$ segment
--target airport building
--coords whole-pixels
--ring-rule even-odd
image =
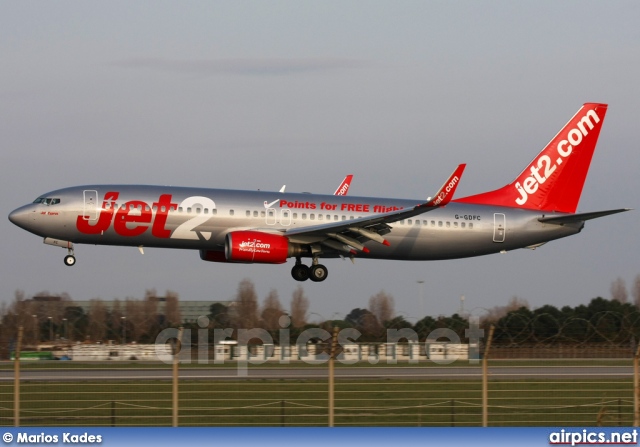
[[[195,323],[200,316],[207,316],[210,312],[210,306],[215,303],[220,303],[226,306],[230,306],[233,301],[195,301],[183,300],[176,298],[177,309],[181,318],[181,323]],[[59,312],[50,311],[46,308],[56,307],[61,308],[71,306],[81,307],[86,315],[97,300],[64,300],[58,296],[37,296],[32,298],[32,301],[40,307],[40,312],[34,311],[41,315],[54,315]],[[126,316],[126,302],[129,300],[104,300],[100,299],[100,303],[111,313],[117,305],[120,313]],[[166,297],[154,297],[154,306],[157,315],[162,316],[167,315],[167,305],[170,300]],[[132,299],[139,303],[144,302],[144,299]]]

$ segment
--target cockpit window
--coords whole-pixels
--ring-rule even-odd
[[[39,197],[40,198],[35,199],[33,203],[36,204],[55,205],[60,203],[60,199],[59,198],[55,198]]]

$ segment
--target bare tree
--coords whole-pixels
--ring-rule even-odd
[[[302,286],[298,286],[294,292],[292,297],[291,306],[291,314],[292,326],[296,328],[303,327],[306,323],[307,314],[309,307],[309,301],[305,295]]]
[[[95,342],[104,340],[107,333],[107,329],[106,325],[107,321],[107,308],[101,299],[98,298],[90,300],[89,319],[88,334],[90,339]]]
[[[523,307],[529,309],[530,307],[527,301],[516,296],[512,296],[506,306],[495,306],[487,311],[487,312],[481,319],[481,323],[484,324],[487,322],[497,322],[501,318],[505,316],[509,313],[517,310]]]
[[[634,279],[633,287],[632,288],[632,292],[634,300],[635,305],[640,308],[640,274],[638,274]]]
[[[158,297],[155,289],[151,289],[145,291],[145,297],[142,306],[143,313],[145,320],[143,331],[149,337],[159,332],[159,324]]]
[[[122,328],[124,324],[124,316],[122,307],[120,299],[115,299],[113,302],[112,309],[110,313],[110,321],[112,330],[116,338],[122,343],[125,340],[122,340],[122,334],[123,336]]]
[[[283,310],[276,290],[272,289],[264,300],[263,307],[261,314],[264,329],[268,331],[275,331],[279,329],[279,318],[286,313]]]
[[[178,324],[182,321],[181,313],[179,306],[179,297],[177,293],[172,291],[166,291],[166,297],[165,310],[164,312],[167,324],[171,326]]]
[[[132,342],[139,342],[146,330],[146,323],[147,317],[144,313],[142,303],[138,300],[130,298],[125,298],[125,313],[123,322],[125,326],[126,340]]]
[[[626,303],[628,300],[628,294],[625,282],[623,278],[619,277],[612,282],[610,288],[611,298],[613,301],[617,301],[621,303]]]
[[[384,291],[380,291],[380,292],[370,298],[369,303],[369,309],[371,313],[375,316],[380,324],[384,324],[384,322],[391,320],[394,316],[394,297],[388,294]]]
[[[251,329],[256,327],[258,323],[258,311],[257,296],[254,284],[249,279],[245,279],[240,282],[235,302],[236,317],[235,319],[236,327],[239,328]]]

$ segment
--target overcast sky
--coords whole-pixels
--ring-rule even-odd
[[[46,192],[68,186],[95,183],[137,183],[224,188],[301,191],[331,194],[347,172],[355,175],[349,195],[424,199],[435,191],[458,163],[468,163],[456,197],[490,190],[510,182],[586,101],[610,104],[579,207],[582,212],[624,207],[639,208],[640,44],[640,3],[633,1],[411,2],[343,1],[289,1],[3,2],[0,14],[0,201],[4,215]],[[609,297],[610,282],[621,276],[629,286],[640,270],[639,210],[588,222],[582,233],[538,248],[463,260],[420,262],[326,260],[330,275],[324,283],[302,283],[311,304],[311,319],[342,317],[355,307],[368,307],[369,297],[383,289],[395,298],[395,311],[414,323],[421,313],[419,281],[424,281],[424,313],[450,315],[459,309],[461,295],[466,296],[465,309],[477,314],[517,296],[536,308],[545,304],[577,306],[597,296]],[[146,249],[143,257],[135,247],[76,246],[77,265],[69,269],[62,263],[65,252],[12,225],[5,217],[0,224],[4,236],[0,301],[10,301],[18,288],[29,296],[45,290],[55,294],[66,292],[74,299],[143,297],[146,289],[173,290],[184,300],[231,300],[242,278],[252,279],[261,300],[275,287],[286,308],[297,285],[289,274],[293,261],[283,265],[230,265],[201,262],[197,251]]]

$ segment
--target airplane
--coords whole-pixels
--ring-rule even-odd
[[[534,249],[550,241],[580,233],[586,221],[629,210],[625,208],[582,213],[575,213],[608,106],[604,104],[586,103],[512,182],[498,189],[452,200],[466,165],[459,165],[432,198],[418,200],[295,193],[136,185],[89,185],[60,189],[41,195],[32,203],[12,211],[8,218],[16,225],[45,239],[43,243],[68,249],[64,261],[67,266],[75,265],[74,244],[135,246],[144,254],[144,247],[154,247],[198,250],[202,260],[211,262],[281,264],[296,258],[290,274],[296,280],[322,282],[328,277],[328,270],[319,260],[330,258],[409,260],[441,260],[478,256],[524,248]],[[302,264],[302,258],[311,258],[311,265]]]
[[[339,196],[346,196],[348,192],[353,175],[349,174],[343,180],[339,186],[334,193],[334,195]],[[277,203],[278,198],[270,203],[264,200],[264,207],[267,209],[271,208],[271,206]],[[279,191],[280,193],[284,193],[287,185],[283,185]]]
[[[334,193],[334,195],[344,196],[347,195],[353,176],[352,174],[348,174],[343,180],[339,186]],[[280,193],[284,193],[287,185],[283,185],[279,191]],[[272,204],[268,204],[265,200],[264,204],[265,208],[269,208]],[[276,201],[272,202],[276,204]]]

